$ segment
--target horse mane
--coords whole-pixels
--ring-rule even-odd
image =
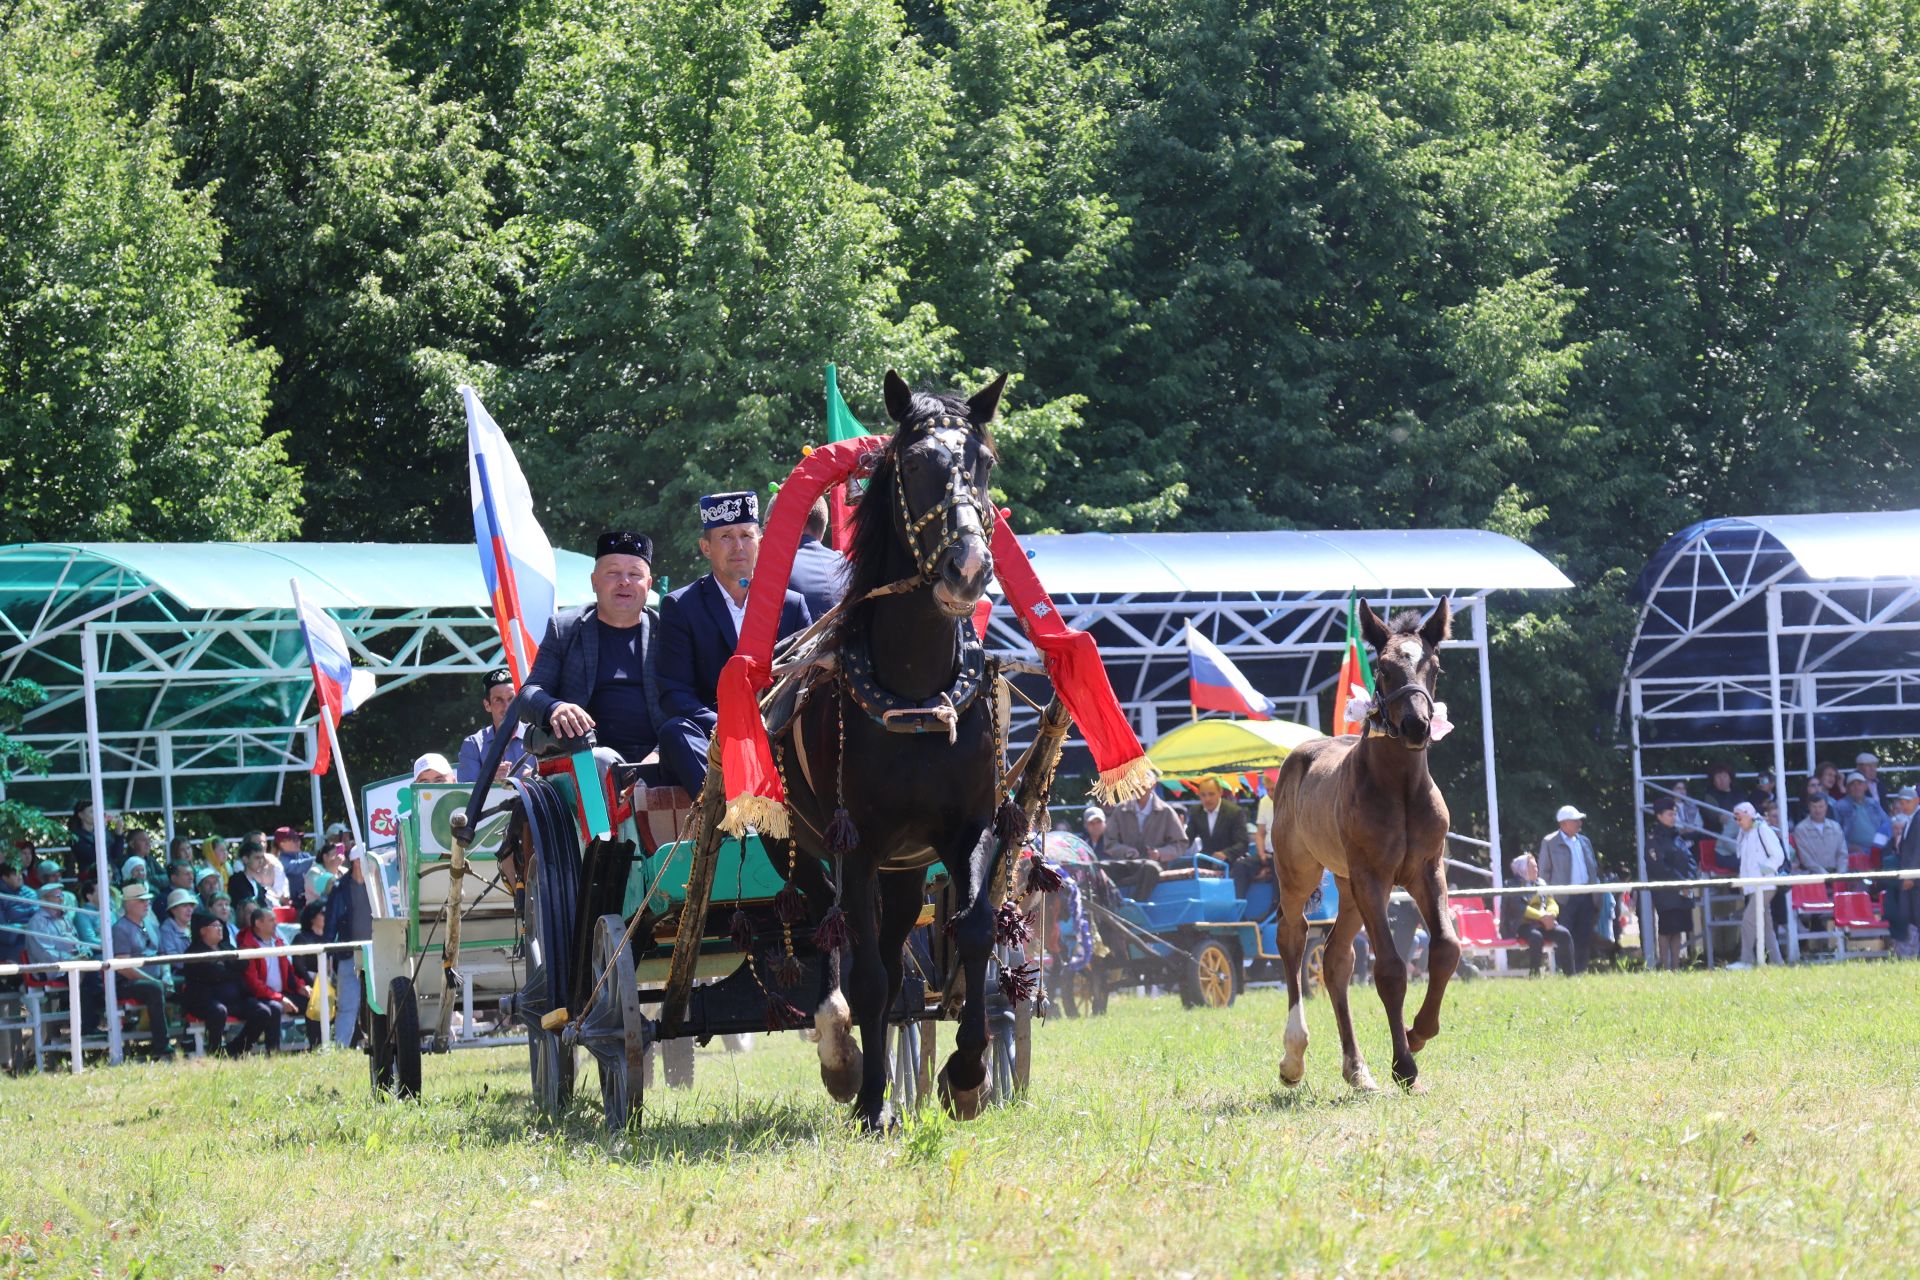
[[[1409,608],[1397,612],[1386,625],[1389,638],[1419,634],[1426,620],[1420,611]]]
[[[837,648],[850,631],[855,617],[866,614],[862,604],[870,591],[889,583],[887,564],[891,550],[900,544],[894,521],[894,491],[898,453],[909,426],[942,414],[970,415],[966,399],[954,393],[920,390],[913,393],[905,422],[898,427],[872,467],[864,495],[856,507],[845,555],[849,562],[843,599],[846,603],[834,627],[832,640]]]

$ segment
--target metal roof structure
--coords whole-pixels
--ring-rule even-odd
[[[291,600],[289,579],[341,620],[358,664],[373,670],[385,691],[429,675],[477,674],[500,664],[499,644],[473,546],[322,543],[73,543],[0,546],[0,679],[32,678],[50,694],[14,735],[50,757],[46,773],[13,781],[12,795],[58,811],[72,804],[77,787],[89,780],[89,726],[95,728],[108,807],[172,810],[279,802],[287,775],[305,773],[312,754],[311,679]],[[558,551],[560,605],[591,599],[589,557]]]
[[[1484,779],[1494,778],[1486,602],[1493,591],[1565,589],[1573,585],[1548,559],[1514,539],[1483,530],[1407,530],[1033,535],[1020,539],[1065,622],[1095,636],[1117,696],[1146,746],[1192,718],[1183,630],[1189,621],[1220,648],[1274,704],[1273,715],[1325,729],[1344,644],[1349,592],[1356,587],[1377,610],[1430,609],[1445,596],[1455,610],[1453,648],[1476,654]],[[988,633],[988,646],[1016,657],[1038,660],[1009,610],[995,609]],[[1486,786],[1487,842],[1499,846],[1498,796]],[[1011,740],[1022,746],[1036,717],[1017,707]],[[1064,768],[1085,767],[1082,755],[1069,757]],[[1501,860],[1493,857],[1491,870],[1498,881]]]
[[[1642,610],[1624,669],[1616,707],[1632,755],[1636,795],[1643,805],[1670,791],[1673,781],[1696,779],[1727,748],[1767,746],[1776,780],[1788,777],[1788,744],[1804,748],[1803,772],[1813,772],[1826,742],[1920,736],[1920,510],[1736,517],[1701,521],[1673,535],[1650,560],[1635,586]],[[1643,879],[1645,870],[1645,824],[1637,824]],[[1790,912],[1789,941],[1797,953],[1797,920]],[[1789,814],[1782,805],[1778,820],[1784,837]]]

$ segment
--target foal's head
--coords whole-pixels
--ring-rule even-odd
[[[1383,622],[1367,603],[1361,603],[1360,620],[1362,637],[1375,651],[1376,688],[1374,720],[1389,733],[1400,737],[1408,748],[1421,749],[1430,743],[1437,681],[1442,669],[1439,658],[1439,646],[1450,637],[1451,613],[1449,600],[1442,599],[1424,621],[1416,610],[1401,611],[1389,623]]]

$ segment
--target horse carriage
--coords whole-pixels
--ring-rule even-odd
[[[1090,637],[1063,626],[985,489],[993,461],[987,433],[1005,379],[968,400],[912,393],[890,372],[886,400],[899,431],[812,450],[788,478],[768,524],[737,647],[723,674],[707,784],[699,796],[642,782],[643,768],[583,738],[556,740],[529,729],[535,771],[473,789],[447,813],[445,851],[422,842],[410,870],[413,907],[376,938],[370,983],[375,1086],[403,1094],[419,1090],[419,1045],[451,1046],[455,1006],[470,1010],[475,990],[499,992],[497,1023],[525,1034],[535,1102],[555,1114],[569,1103],[582,1051],[595,1063],[608,1127],[624,1127],[644,1093],[649,1046],[737,1033],[811,1028],[818,1036],[823,1083],[869,1127],[885,1126],[889,1083],[897,1103],[933,1092],[960,1119],[1024,1081],[1030,1056],[1023,1038],[1039,970],[1027,957],[1038,895],[1059,880],[1021,854],[1027,831],[1044,809],[1069,723],[1081,720],[1110,795],[1125,799],[1145,785],[1146,763],[1108,688]],[[814,496],[855,476],[873,495],[858,506],[845,603],[776,651],[773,640],[792,549]],[[973,619],[999,556],[1003,591],[1042,653],[1055,690],[1024,753],[1008,761],[1009,673],[980,644]],[[929,1021],[955,1019],[954,1051],[935,1074]],[[490,779],[524,710],[518,695],[480,773]],[[885,1050],[891,1026],[903,1031],[897,1070]],[[415,806],[447,803],[424,787]]]
[[[1083,1003],[1096,1015],[1104,1012],[1111,992],[1132,987],[1151,986],[1178,991],[1186,1007],[1224,1008],[1249,984],[1285,981],[1277,939],[1278,901],[1272,880],[1253,882],[1242,896],[1222,860],[1200,853],[1161,869],[1151,889],[1139,897],[1129,896],[1102,873],[1088,845],[1070,832],[1051,832],[1045,836],[1045,859],[1061,868],[1073,886],[1055,913],[1057,940],[1050,949],[1057,958],[1056,997],[1070,1015]],[[1324,874],[1321,889],[1308,904],[1309,941],[1306,982],[1317,990],[1323,967],[1327,933],[1338,911],[1338,891],[1330,872]]]

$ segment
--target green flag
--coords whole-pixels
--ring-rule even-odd
[[[856,419],[844,401],[838,387],[836,366],[829,362],[825,367],[828,437],[829,444],[856,438],[869,434]]]

